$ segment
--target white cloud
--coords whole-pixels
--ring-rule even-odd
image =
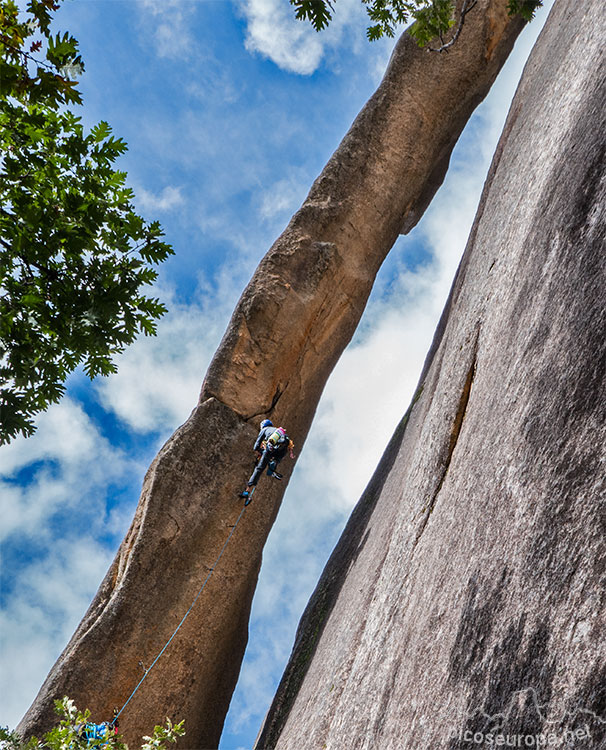
[[[184,203],[184,199],[182,195],[180,187],[166,186],[158,195],[141,188],[136,191],[136,199],[142,210],[146,212],[159,211],[169,211]]]
[[[145,28],[152,33],[155,42],[158,55],[165,58],[181,59],[188,56],[194,48],[194,42],[190,32],[192,18],[196,12],[197,2],[184,2],[180,0],[139,0],[142,7],[141,18]]]
[[[270,59],[280,67],[288,71],[306,75],[313,73],[320,63],[323,53],[323,43],[311,27],[305,26],[296,20],[291,6],[278,0],[246,0],[242,7],[248,23],[246,47],[249,51],[256,52]]]
[[[39,419],[37,432],[29,439],[19,438],[4,447],[0,453],[0,474],[9,475],[17,471],[28,463],[45,460],[59,460],[69,465],[77,464],[82,458],[91,454],[94,443],[94,432],[86,415],[80,406],[69,399],[64,400],[41,415]],[[73,436],[74,440],[65,438]]]
[[[84,613],[111,559],[111,553],[96,542],[91,535],[69,540],[62,539],[52,546],[43,559],[27,566],[12,582],[13,592],[5,597],[8,603],[0,613],[0,630],[2,634],[2,648],[0,652],[0,674],[11,675],[11,690],[4,690],[1,723],[15,726],[34,697],[48,671],[64,647]]]
[[[81,407],[67,397],[62,402],[53,406],[39,417],[37,431],[32,438],[18,438],[0,451],[0,486],[1,512],[3,520],[0,539],[6,540],[15,535],[29,536],[34,535],[39,539],[48,538],[47,524],[56,512],[77,506],[87,494],[88,511],[102,502],[107,483],[118,478],[126,471],[127,461],[118,449],[113,448],[97,429]],[[32,474],[27,482],[14,483],[14,478],[17,473],[27,468]]]
[[[269,59],[284,70],[302,75],[311,75],[320,65],[327,50],[333,49],[342,43],[346,30],[353,27],[357,33],[351,33],[347,39],[348,46],[359,48],[359,40],[364,28],[360,19],[365,16],[360,0],[341,0],[336,6],[333,19],[327,29],[317,33],[308,21],[300,21],[296,19],[293,6],[280,0],[243,0],[241,5],[242,11],[247,21],[246,48],[252,52],[256,52]]]
[[[106,410],[113,412],[131,428],[141,432],[170,429],[184,421],[196,404],[203,377],[221,338],[246,278],[242,278],[243,269],[224,268],[218,279],[216,287],[201,285],[195,301],[188,305],[177,302],[173,292],[160,290],[160,296],[170,310],[159,323],[157,336],[140,338],[117,359],[118,373],[95,382],[101,403]]]
[[[296,211],[303,201],[307,192],[309,189],[309,185],[303,183],[302,179],[297,179],[297,175],[293,175],[288,178],[280,179],[265,190],[261,197],[260,214],[263,219],[270,220],[278,217],[289,216]]]
[[[207,333],[204,329],[203,316],[193,309],[180,307],[172,301],[171,313],[159,324],[158,337],[142,337],[117,359],[119,373],[97,382],[96,387],[102,405],[108,411],[112,411],[132,429],[142,432],[159,430],[181,423],[195,405],[202,375],[209,360],[209,347],[205,341]]]
[[[128,483],[126,478],[142,477],[144,466],[124,457],[120,450],[110,445],[80,406],[67,397],[40,416],[38,430],[30,439],[18,438],[0,451],[1,542],[4,562],[12,573],[4,585],[0,627],[2,638],[0,653],[0,673],[11,676],[11,691],[5,691],[0,722],[14,726],[34,697],[47,673],[84,613],[108,566],[116,545],[130,522],[133,507],[107,512],[106,502],[109,487],[114,482]],[[107,547],[99,539],[110,540]]]

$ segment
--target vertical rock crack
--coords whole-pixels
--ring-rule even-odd
[[[474,347],[473,359],[466,375],[459,401],[451,429],[447,453],[442,473],[435,490],[429,502],[425,507],[424,511],[424,515],[414,540],[412,549],[414,550],[420,539],[426,527],[435,506],[437,499],[446,479],[463,424],[469,401],[476,370],[478,337],[477,335]]]

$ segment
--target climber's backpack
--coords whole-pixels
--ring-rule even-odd
[[[98,747],[97,743],[104,741],[108,741],[112,733],[112,726],[107,722],[103,722],[100,724],[96,724],[92,722],[84,722],[75,727],[77,734],[84,739],[86,739],[88,744],[94,744]],[[103,748],[108,745],[103,744]]]
[[[271,434],[267,440],[267,447],[270,452],[275,451],[282,447],[288,445],[289,439],[283,427],[279,427]]]

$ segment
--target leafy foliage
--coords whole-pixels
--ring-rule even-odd
[[[298,20],[309,20],[316,31],[326,28],[332,19],[333,6],[330,0],[290,0],[295,9],[295,15]]]
[[[157,321],[167,310],[157,299],[145,296],[141,291],[158,277],[151,264],[161,263],[172,252],[157,221],[148,223],[134,212],[132,191],[125,187],[126,173],[114,169],[113,162],[127,150],[123,140],[113,137],[110,126],[103,121],[86,134],[79,118],[64,106],[82,101],[69,75],[83,71],[76,41],[67,34],[50,35],[51,12],[59,6],[52,0],[29,0],[27,21],[21,20],[15,3],[10,0],[0,5],[0,307],[0,445],[19,434],[30,435],[35,430],[33,417],[61,398],[67,375],[81,363],[90,378],[116,371],[112,358],[141,334],[154,335]],[[35,61],[32,55],[46,43],[46,61]]]
[[[22,17],[14,0],[2,0],[0,7],[0,98],[11,96],[21,101],[42,102],[49,104],[81,104],[81,97],[71,76],[76,76],[84,72],[84,65],[77,48],[77,41],[68,34],[52,36],[49,31],[53,12],[59,8],[58,0],[29,0],[27,7],[28,16]],[[47,47],[45,60],[36,59],[32,54],[41,51],[45,43]]]
[[[83,713],[79,711],[71,699],[65,697],[61,700],[55,701],[55,710],[62,718],[58,725],[46,733],[43,740],[33,738],[24,743],[16,733],[0,727],[0,749],[5,750],[129,750],[110,725],[106,725],[104,736],[97,738],[87,738],[85,730],[91,716],[89,709]],[[144,737],[140,750],[167,750],[167,745],[176,743],[179,737],[185,734],[182,721],[175,725],[167,717],[165,726],[156,725],[152,735]]]
[[[416,24],[413,27],[413,34],[417,42],[421,46],[425,46],[433,39],[439,38],[454,25],[455,20],[452,0],[435,0],[423,7],[419,7],[415,15]]]
[[[367,37],[371,42],[384,36],[393,37],[397,26],[412,21],[416,22],[409,30],[420,46],[426,46],[430,40],[441,37],[455,24],[455,0],[362,0],[372,24],[367,28]],[[320,31],[328,26],[333,16],[335,0],[289,0],[295,8],[295,14],[298,19],[309,20],[316,31]],[[542,0],[508,0],[510,14],[520,13],[526,20],[531,20],[537,8],[542,4]]]
[[[525,20],[530,21],[534,18],[536,11],[542,4],[542,0],[508,0],[508,11],[511,15],[520,14]]]

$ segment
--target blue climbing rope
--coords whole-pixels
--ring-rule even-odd
[[[121,714],[134,696],[145,679],[175,637],[193,608],[204,589],[221,558],[234,532],[248,505],[256,487],[253,488],[242,510],[213,565],[209,570],[208,574],[197,593],[192,603],[180,622],[166,643],[154,659],[149,668],[145,670],[145,673],[134,689],[129,697],[115,716],[110,724],[114,725]]]

